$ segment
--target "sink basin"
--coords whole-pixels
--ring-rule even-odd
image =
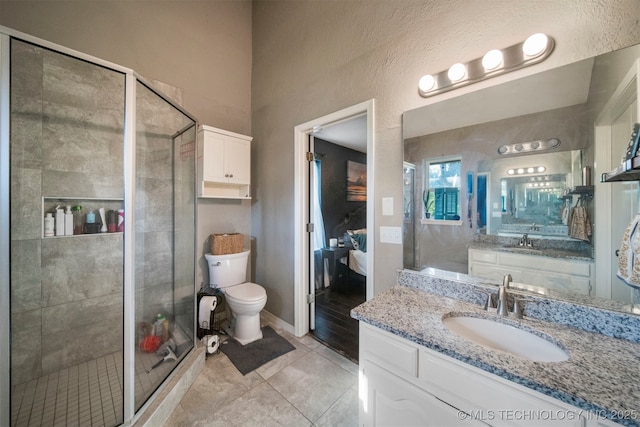
[[[489,349],[501,351],[529,360],[543,362],[559,362],[567,360],[570,356],[567,352],[549,340],[523,329],[489,319],[466,316],[451,316],[443,318],[442,322],[448,329],[459,336]]]

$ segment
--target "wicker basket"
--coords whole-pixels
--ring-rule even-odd
[[[213,255],[223,255],[243,252],[244,235],[240,233],[226,233],[224,234],[212,234],[210,238],[210,250]]]

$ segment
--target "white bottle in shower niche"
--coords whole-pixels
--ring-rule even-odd
[[[73,235],[74,227],[74,221],[70,206],[66,206],[66,211],[64,216],[65,234],[66,236]]]
[[[44,219],[44,237],[53,237],[54,235],[54,218],[50,212],[45,214],[46,215]]]
[[[63,236],[65,233],[65,217],[63,209],[58,206],[56,207],[55,226],[55,231],[56,229],[55,235],[58,236]]]

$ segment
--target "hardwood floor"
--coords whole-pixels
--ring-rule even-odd
[[[314,336],[323,343],[355,362],[358,362],[358,321],[350,317],[350,309],[366,301],[366,284],[362,277],[351,273],[349,282],[342,281],[329,288],[316,292],[316,308]]]

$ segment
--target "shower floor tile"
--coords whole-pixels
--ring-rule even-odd
[[[11,427],[62,426],[102,426],[107,427],[122,424],[123,420],[123,357],[121,352],[116,352],[12,387],[11,398]],[[153,393],[162,379],[166,377],[177,363],[167,362],[149,371],[158,358],[155,354],[136,352],[136,376],[135,380],[136,402],[143,402]]]

